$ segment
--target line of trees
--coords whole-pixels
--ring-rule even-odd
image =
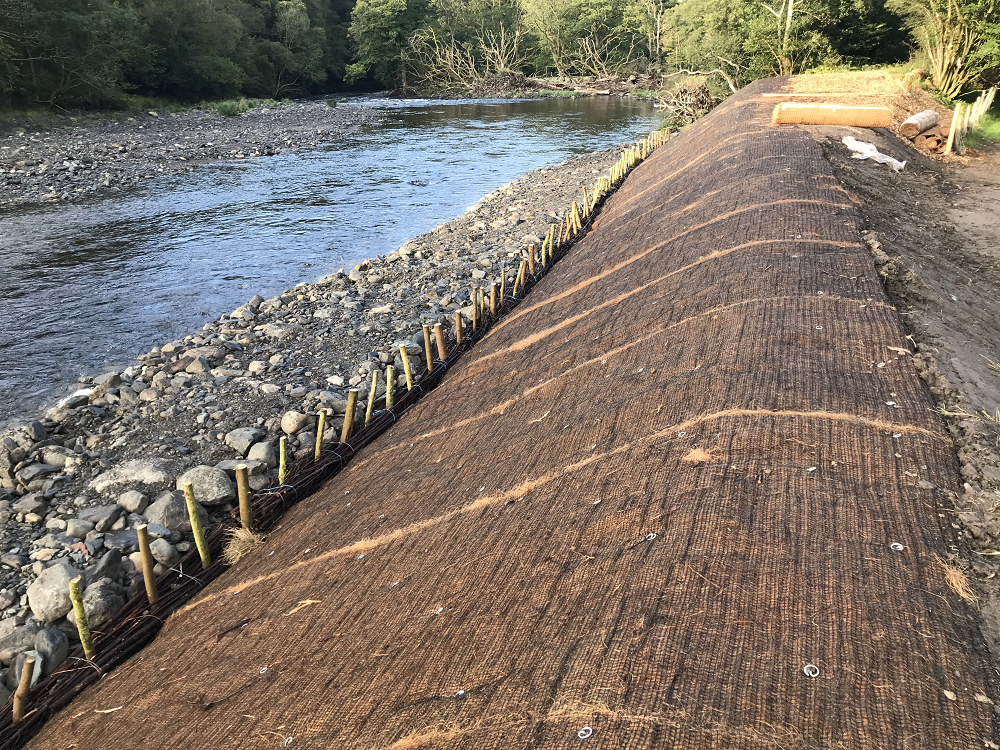
[[[665,75],[678,70],[718,71],[736,87],[762,76],[793,73],[824,66],[883,64],[903,61],[919,49],[936,86],[949,97],[1000,78],[1000,0],[0,0],[0,103],[98,107],[117,103],[128,93],[192,100],[246,96],[275,98],[337,88],[342,83],[414,90],[469,89],[496,77],[519,75],[601,78],[629,74]]]

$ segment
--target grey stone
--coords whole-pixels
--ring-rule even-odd
[[[226,434],[225,439],[225,444],[238,452],[243,456],[247,456],[248,449],[266,435],[265,431],[255,427],[244,427],[233,430]]]
[[[125,604],[124,590],[118,584],[108,579],[101,579],[87,588],[83,596],[83,603],[88,625],[92,628],[98,627],[113,617]],[[71,609],[66,618],[67,622],[75,626],[76,622],[75,612]]]
[[[167,567],[171,567],[177,563],[180,559],[181,555],[167,540],[161,538],[153,540],[150,544],[150,550],[155,560],[159,563]]]
[[[151,523],[157,523],[173,531],[191,531],[191,525],[183,492],[179,491],[162,493],[146,510],[145,517]],[[208,518],[207,512],[198,503],[199,513],[203,524],[207,524]]]
[[[173,476],[166,465],[158,461],[135,459],[119,465],[95,478],[90,484],[91,489],[100,493],[104,493],[117,486],[128,484],[139,485],[152,489],[157,489],[169,486],[173,481]]]
[[[44,660],[41,654],[32,649],[21,653],[16,658],[12,670],[12,681],[15,685],[19,684],[23,668],[26,660],[30,658],[34,659],[30,682],[30,687],[34,687],[43,676],[43,666]]]
[[[208,360],[204,355],[198,355],[191,363],[186,366],[185,371],[186,372],[194,374],[211,371],[211,365]]]
[[[122,552],[117,549],[110,549],[105,553],[99,561],[86,569],[83,574],[83,584],[85,589],[97,581],[105,578],[113,580],[117,580],[121,570]],[[135,545],[138,546],[137,539]]]
[[[116,387],[121,385],[122,381],[118,372],[108,372],[94,379],[93,384],[97,386]]]
[[[258,475],[266,473],[269,467],[265,462],[247,459],[235,459],[223,461],[217,464],[215,468],[222,470],[230,477],[235,479],[235,471],[237,467],[242,465],[247,467],[248,475]]]
[[[147,535],[151,538],[155,539],[164,538],[169,539],[180,532],[174,532],[169,529],[168,528],[157,523],[147,523]]]
[[[0,564],[14,569],[19,570],[30,562],[29,558],[27,556],[15,553],[5,553],[0,556]]]
[[[114,504],[85,508],[79,511],[78,516],[80,520],[87,521],[94,524],[95,531],[102,533],[110,529],[115,522],[121,515],[123,510],[121,506]]]
[[[42,622],[52,622],[64,616],[72,607],[69,592],[69,581],[76,576],[78,572],[68,563],[60,562],[44,570],[28,588],[27,593],[28,604],[33,614]]]
[[[89,521],[76,518],[68,518],[66,522],[66,535],[78,539],[84,539],[89,532],[94,530],[95,524]]]
[[[135,490],[129,490],[119,496],[117,503],[127,512],[132,513],[142,513],[150,502],[147,496]]]
[[[45,501],[41,493],[30,493],[23,496],[11,506],[13,511],[19,513],[36,513],[41,514],[46,512],[48,505]]]
[[[34,642],[34,650],[41,656],[43,664],[43,675],[48,676],[67,658],[69,650],[69,641],[65,633],[55,628],[44,628],[35,635]]]
[[[266,336],[280,340],[288,338],[302,331],[302,326],[293,323],[285,324],[269,323],[264,331]]]
[[[33,463],[23,468],[16,473],[17,478],[25,485],[38,478],[62,472],[62,467],[41,463]]]
[[[25,627],[18,627],[10,634],[0,638],[0,661],[4,664],[10,664],[17,656],[17,655],[33,648],[35,635],[38,629],[32,629]]]
[[[103,540],[104,545],[111,550],[120,551],[126,553],[138,548],[138,537],[135,529],[127,529],[114,534],[106,535]]]
[[[281,430],[287,434],[295,434],[307,426],[310,420],[306,415],[296,411],[289,411],[282,416],[281,423]]]
[[[274,443],[269,441],[255,443],[247,453],[247,460],[264,462],[269,469],[277,466],[278,462]]]
[[[193,486],[194,495],[197,501],[204,505],[222,505],[236,498],[235,486],[224,471],[213,466],[194,466],[177,479],[177,489],[182,490],[185,483],[190,482]]]
[[[74,453],[68,449],[60,446],[47,446],[42,449],[41,456],[44,463],[62,468],[66,467],[67,459],[74,457]]]

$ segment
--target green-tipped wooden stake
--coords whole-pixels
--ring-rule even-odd
[[[413,386],[413,379],[411,365],[404,345],[400,345],[399,348],[401,359],[403,363],[407,387],[407,390],[412,390]]]
[[[286,437],[282,436],[279,440],[279,469],[278,478],[279,484],[284,484],[287,472],[287,462],[286,458],[287,448],[287,442]]]
[[[199,554],[203,569],[207,569],[211,563],[210,553],[201,519],[191,483],[186,481],[183,487],[186,504],[192,531]],[[247,518],[252,523],[248,500],[247,507]],[[241,498],[240,505],[241,521],[243,517],[243,503]],[[237,468],[237,485],[239,494],[239,474]]]
[[[497,313],[497,284],[493,281],[490,286],[490,316],[495,317]]]
[[[462,344],[462,315],[460,311],[456,311],[455,314],[456,342],[456,344]]]
[[[351,437],[356,408],[358,397],[358,390],[353,388],[348,391],[348,399],[347,406],[344,418],[344,423],[340,443],[347,443]]]
[[[81,587],[81,577],[78,576],[69,581],[69,592],[76,620],[79,637],[87,660],[93,660],[96,654],[91,633],[89,626],[83,601],[83,595]],[[23,680],[24,669],[21,674]]]
[[[422,326],[426,363],[426,368],[428,372],[433,368],[433,357],[430,330],[429,326],[425,324]]]
[[[136,527],[138,540],[142,571],[149,604],[153,604],[159,599],[156,585],[154,570],[155,562],[151,553],[147,532],[147,528],[146,524],[141,524]],[[191,483],[187,483],[185,490],[185,495]]]
[[[396,385],[395,369],[393,365],[388,365],[386,369],[387,388],[386,389],[386,409],[391,409],[394,404],[394,392]]]
[[[32,657],[26,657],[23,663],[19,683],[14,695],[13,704],[13,722],[17,723],[23,720],[27,701],[30,691],[31,681],[34,671],[35,659]],[[76,581],[79,582],[77,577]]]
[[[317,433],[314,448],[314,462],[319,460],[321,455],[323,435],[325,431],[326,415],[326,409],[320,409],[318,415],[318,422]]]
[[[443,362],[446,358],[447,354],[443,329],[441,323],[436,323],[434,326],[434,333],[438,356],[439,361]]]
[[[366,412],[364,425],[367,427],[371,420],[377,392],[379,377],[379,371],[376,367],[372,373],[372,379],[366,407]]]
[[[527,264],[525,260],[522,260],[514,284],[512,295],[516,298],[519,289],[524,283],[526,268]]]
[[[253,530],[253,519],[251,505],[251,494],[248,476],[248,469],[246,465],[240,464],[235,469],[241,525],[248,530]],[[317,439],[317,445],[320,443]]]

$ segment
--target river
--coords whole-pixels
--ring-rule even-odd
[[[160,177],[131,191],[75,204],[54,204],[22,209],[0,216],[0,258],[4,264],[0,288],[0,423],[14,415],[25,415],[68,390],[80,374],[96,374],[111,366],[124,366],[140,352],[195,330],[258,294],[266,297],[393,249],[464,211],[483,195],[526,172],[579,154],[634,140],[654,129],[661,119],[650,103],[613,97],[559,98],[521,101],[354,100],[380,109],[382,123],[322,147],[236,163],[202,166],[187,174]]]

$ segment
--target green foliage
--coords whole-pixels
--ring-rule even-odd
[[[363,79],[370,74],[384,86],[393,87],[399,82],[406,88],[406,83],[400,74],[405,74],[405,66],[401,66],[401,57],[408,40],[424,20],[427,12],[425,0],[359,0],[351,13],[350,36],[357,46],[357,61],[347,66],[345,81],[351,83]]]
[[[658,84],[667,88],[683,70],[713,74],[699,79],[720,93],[766,75],[836,70],[895,63],[907,58],[913,45],[922,45],[921,64],[936,71],[937,89],[948,97],[1000,80],[1000,0],[0,0],[0,107],[129,107],[137,96],[188,103],[223,99],[225,111],[239,110],[240,99],[288,97],[329,90],[340,82],[473,93],[518,87],[521,74],[597,79],[634,73],[652,75],[653,83],[638,95],[653,95]],[[964,51],[940,62],[940,51],[960,42]]]
[[[1000,115],[996,115],[989,113],[985,113],[978,126],[970,131],[965,138],[965,145],[974,147],[985,143],[1000,142]]]

